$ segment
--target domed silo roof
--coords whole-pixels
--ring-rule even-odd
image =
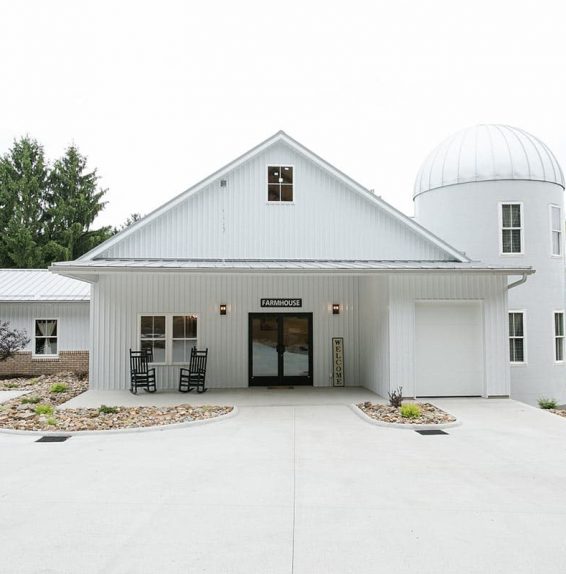
[[[491,124],[481,124],[458,132],[444,141],[427,157],[416,178],[413,197],[430,190],[462,183],[501,180],[528,180],[554,183],[564,187],[564,175],[554,155],[546,145],[535,137],[521,129],[505,125]]]

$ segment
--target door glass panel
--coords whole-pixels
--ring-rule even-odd
[[[302,376],[304,377],[309,375],[309,322],[307,318],[299,317],[285,317],[283,321],[283,343],[285,347],[284,357],[283,372],[283,376]]]
[[[277,350],[278,340],[278,323],[277,318],[252,318],[252,353],[253,377],[269,376],[278,377],[278,354]]]

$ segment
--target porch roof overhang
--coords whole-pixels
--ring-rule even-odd
[[[407,273],[470,273],[512,275],[529,275],[535,272],[532,267],[487,265],[481,262],[431,261],[342,260],[289,259],[271,260],[246,259],[98,259],[87,261],[82,260],[55,263],[49,268],[52,272],[85,281],[96,282],[99,274],[126,273],[134,272],[141,273],[186,273],[207,274],[212,273],[257,274],[336,274],[359,275]]]

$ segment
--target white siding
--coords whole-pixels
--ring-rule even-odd
[[[208,258],[231,259],[372,259],[395,260],[451,260],[445,252],[373,203],[282,142],[277,142],[224,177],[228,186],[221,188],[219,179],[108,249],[100,258]],[[267,164],[289,164],[294,166],[294,204],[267,205]]]
[[[32,351],[34,330],[34,320],[42,318],[49,319],[58,319],[58,351],[70,351],[89,350],[89,302],[57,303],[39,303],[27,302],[25,303],[0,303],[0,321],[9,321],[12,327],[25,330],[31,340],[26,349]]]
[[[386,398],[390,389],[389,382],[390,377],[389,368],[389,332],[388,277],[359,277],[359,305],[361,310],[360,325],[360,384]]]
[[[344,336],[346,385],[358,385],[358,338],[357,277],[243,276],[170,274],[122,274],[101,277],[92,292],[92,318],[91,387],[99,389],[118,389],[127,387],[129,374],[128,349],[138,347],[137,323],[139,313],[199,313],[198,336],[198,348],[209,348],[209,363],[207,373],[207,383],[210,388],[248,387],[248,313],[271,311],[260,307],[260,297],[302,297],[304,306],[296,311],[313,313],[313,344],[314,386],[327,386],[332,384],[331,337]],[[180,366],[156,367],[158,375],[158,388],[176,388]],[[332,315],[331,303],[341,303],[341,315]],[[228,304],[228,315],[219,316],[219,303]]]
[[[510,395],[510,377],[508,361],[507,309],[506,304],[507,295],[506,286],[506,276],[440,275],[425,276],[408,275],[400,276],[391,276],[389,285],[390,293],[390,332],[391,388],[403,386],[405,396],[413,396],[415,392],[415,302],[419,300],[474,300],[483,301],[484,325],[486,396]]]

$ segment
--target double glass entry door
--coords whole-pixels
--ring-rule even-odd
[[[249,315],[249,360],[250,386],[297,385],[312,385],[312,313],[258,313]]]

